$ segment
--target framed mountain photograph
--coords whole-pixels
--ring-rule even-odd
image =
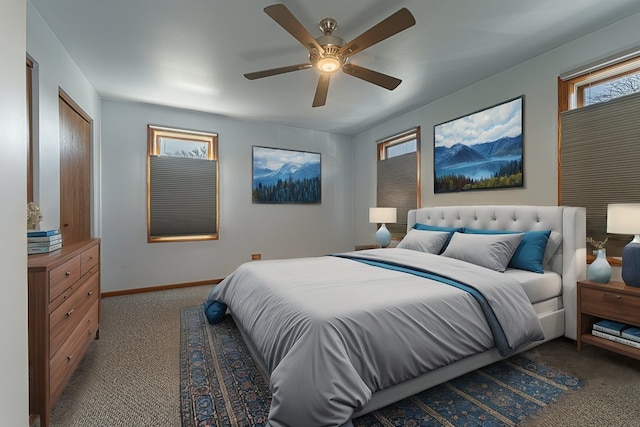
[[[523,111],[524,95],[504,102],[456,119],[434,126],[434,193],[441,193],[488,189],[524,187],[523,164]]]
[[[258,146],[252,146],[252,203],[280,204],[287,203],[310,204],[317,204],[321,202],[321,153],[308,152]]]

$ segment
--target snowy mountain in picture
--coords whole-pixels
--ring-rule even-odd
[[[253,146],[253,171],[252,198],[255,203],[320,203],[321,189],[320,180],[321,172],[320,153],[313,153]]]
[[[434,126],[434,189],[435,193],[481,189],[523,186],[523,167],[522,110],[523,96],[496,106],[438,125]]]

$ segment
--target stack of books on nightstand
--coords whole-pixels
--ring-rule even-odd
[[[613,341],[633,347],[640,348],[640,328],[635,327],[618,322],[607,320],[602,320],[593,324],[592,335],[609,340]]]
[[[62,236],[58,227],[53,229],[41,230],[28,230],[27,233],[28,246],[27,250],[29,254],[47,253],[62,248]]]

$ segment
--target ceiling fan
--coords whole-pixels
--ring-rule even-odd
[[[349,58],[353,55],[410,27],[415,24],[415,19],[408,9],[403,8],[383,20],[348,43],[333,34],[338,25],[334,18],[324,18],[319,23],[319,28],[323,32],[322,36],[315,38],[307,31],[284,4],[275,4],[265,8],[264,12],[268,15],[309,50],[309,62],[244,74],[247,79],[252,80],[285,73],[302,70],[314,67],[319,71],[320,75],[312,106],[317,107],[325,105],[331,76],[339,69],[348,74],[392,91],[398,86],[402,80],[353,64],[348,63]]]

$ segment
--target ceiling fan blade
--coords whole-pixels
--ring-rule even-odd
[[[323,54],[324,50],[307,30],[288,9],[284,4],[275,4],[264,8],[264,12],[268,15],[295,38],[306,47],[309,51],[316,50],[321,54]]]
[[[346,64],[341,68],[345,73],[379,86],[389,90],[393,90],[403,81],[396,78],[385,74],[352,64]]]
[[[415,18],[408,9],[403,8],[398,11],[374,26],[343,46],[340,51],[340,55],[344,57],[348,57],[365,49],[410,27],[416,24]]]
[[[249,73],[243,74],[247,79],[252,80],[266,77],[306,69],[313,67],[311,63],[304,63],[300,64],[282,67]]]
[[[317,107],[326,105],[326,100],[331,76],[330,74],[321,74],[319,78],[317,87],[312,105],[312,107]]]

